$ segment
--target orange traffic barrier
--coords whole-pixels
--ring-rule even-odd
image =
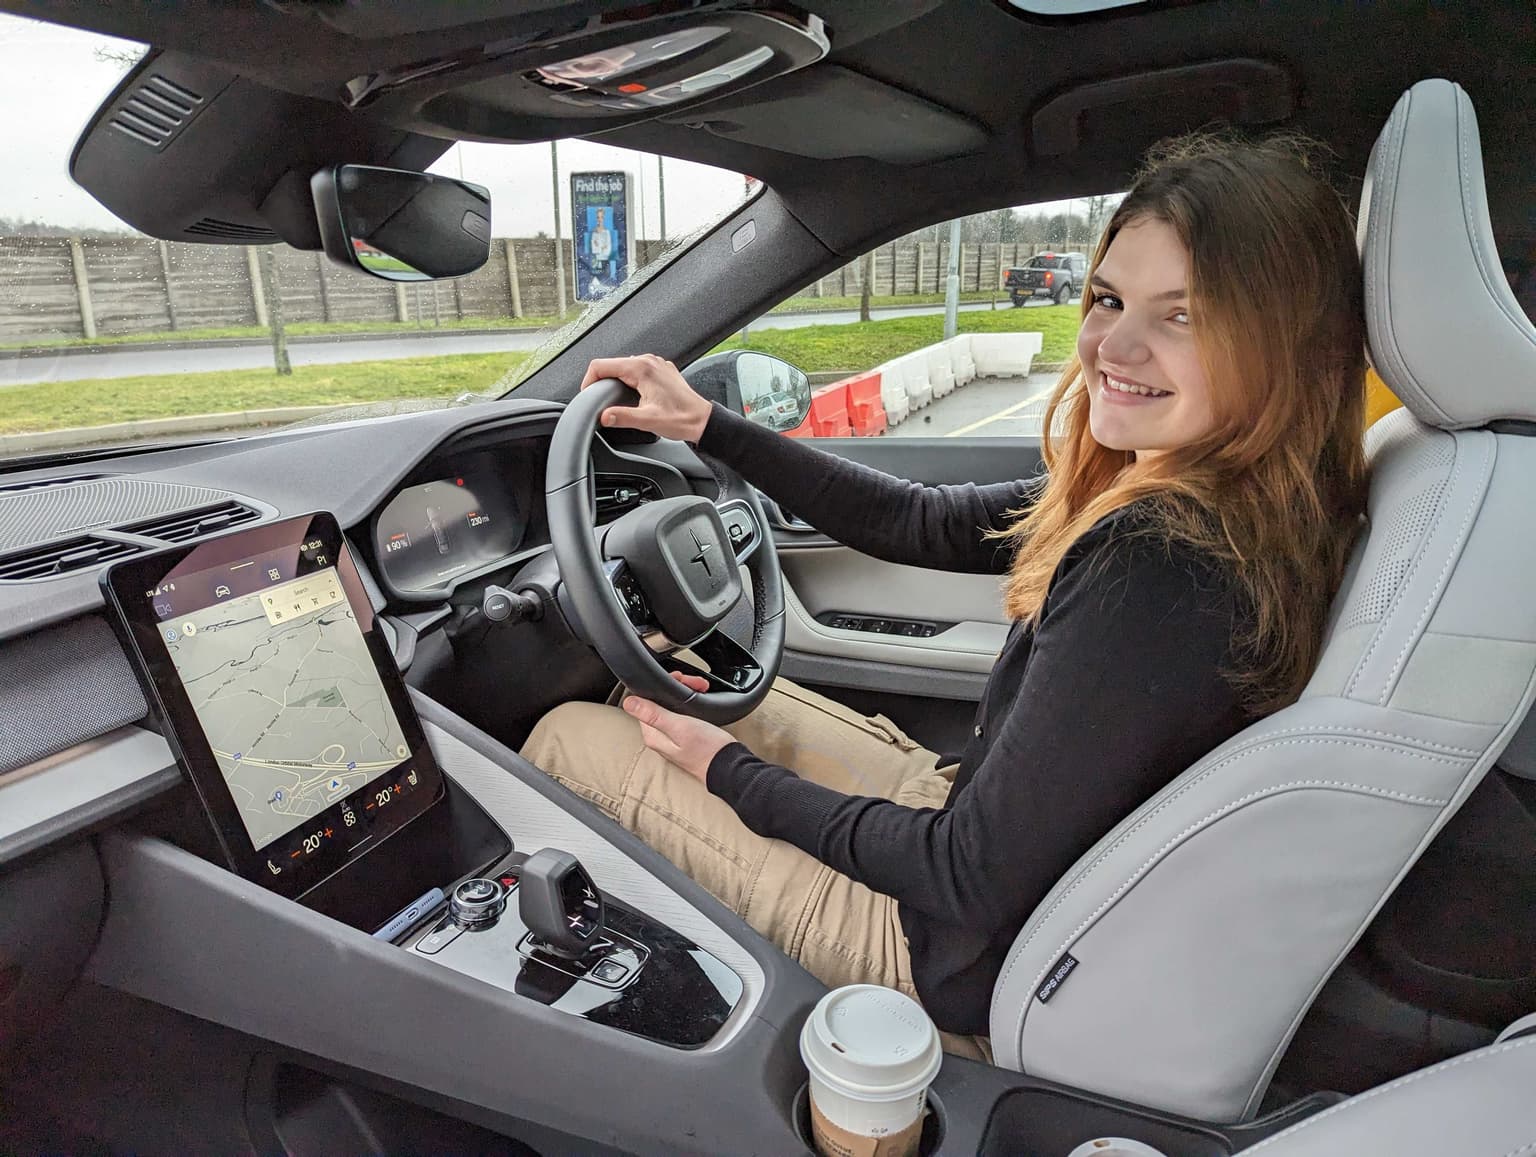
[[[881,397],[882,374],[878,369],[845,379],[841,384],[846,388],[848,420],[855,436],[873,436],[885,433],[888,424],[886,412]]]
[[[814,437],[850,437],[853,433],[848,414],[847,392],[843,382],[835,382],[813,391],[809,420]]]

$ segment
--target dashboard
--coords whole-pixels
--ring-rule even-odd
[[[509,714],[508,695],[523,711],[535,710],[543,695],[575,694],[574,680],[595,678],[601,663],[583,646],[541,628],[502,633],[493,645],[475,650],[472,636],[449,637],[486,584],[508,582],[529,564],[553,565],[543,494],[548,442],[562,408],[546,401],[508,400],[112,457],[4,475],[0,483],[0,559],[52,552],[80,566],[18,581],[0,579],[0,667],[11,676],[0,689],[0,711],[23,725],[0,728],[0,794],[30,797],[0,824],[0,862],[103,820],[105,812],[79,779],[7,775],[144,719],[148,707],[106,619],[90,548],[109,551],[112,561],[163,545],[200,540],[235,525],[254,527],[321,510],[333,512],[357,560],[363,583],[389,637],[412,686],[448,703],[460,695],[479,695],[487,718]],[[606,521],[649,499],[710,491],[714,477],[684,446],[605,435],[593,444],[597,521]],[[113,780],[114,806],[132,807],[177,780],[157,767],[134,785]]]

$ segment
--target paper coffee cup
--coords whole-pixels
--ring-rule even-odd
[[[824,996],[807,1018],[800,1037],[801,1052],[808,1069],[813,1140],[822,1157],[915,1157],[918,1151],[928,1087],[942,1064],[942,1049],[937,1029],[917,1002],[895,990],[876,985],[860,984],[838,988]]]
[[[1161,1151],[1136,1140],[1114,1137],[1105,1137],[1086,1142],[1073,1149],[1067,1157],[1166,1157]]]

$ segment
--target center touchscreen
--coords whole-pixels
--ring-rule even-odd
[[[177,585],[197,591],[230,592],[254,578],[257,590],[178,615],[175,591],[161,606],[160,622],[167,649],[254,847],[260,849],[397,765],[410,754],[401,725],[391,707],[334,566],[284,582],[284,557],[271,555],[242,562],[232,574],[226,568],[191,576]]]
[[[441,793],[441,778],[339,530],[329,515],[313,515],[134,559],[112,568],[102,582],[122,617],[147,689],[160,707],[168,732],[237,871],[275,890],[295,896],[371,847],[432,804]]]

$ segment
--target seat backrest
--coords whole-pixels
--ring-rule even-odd
[[[1425,847],[1497,757],[1536,696],[1536,603],[1528,592],[1536,561],[1530,506],[1536,474],[1536,334],[1508,291],[1491,241],[1474,110],[1459,86],[1436,79],[1418,84],[1400,99],[1371,156],[1359,223],[1372,363],[1407,406],[1376,423],[1367,440],[1373,468],[1368,523],[1334,607],[1318,669],[1299,702],[1248,728],[1195,765],[1100,840],[1041,903],[1016,940],[994,992],[990,1034],[999,1065],[1206,1120],[1236,1122],[1254,1114],[1289,1039],[1320,988]]]

